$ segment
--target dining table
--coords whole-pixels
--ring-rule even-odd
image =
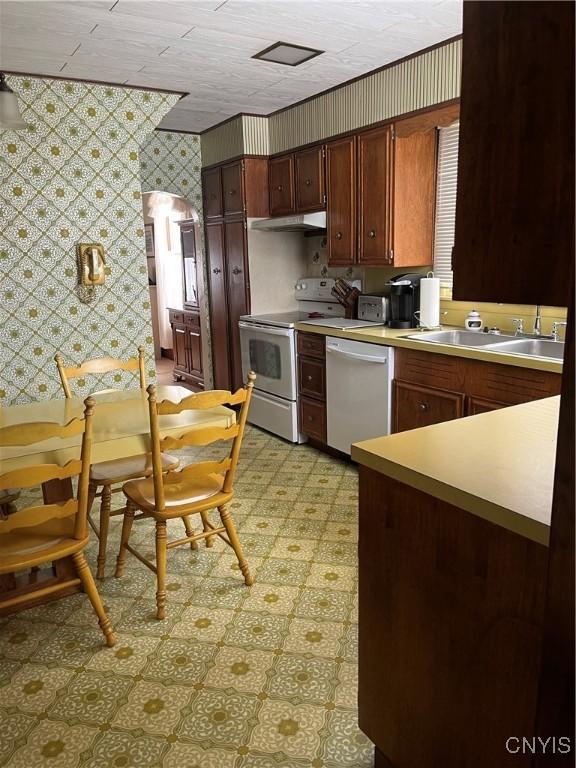
[[[93,394],[95,405],[92,423],[92,463],[125,458],[148,452],[151,447],[147,392],[140,389],[110,390]],[[46,463],[62,464],[79,457],[82,435],[64,439],[54,438],[24,446],[0,446],[0,473]],[[83,398],[58,398],[10,406],[0,409],[0,427],[36,422],[53,422],[63,425],[74,418],[81,418],[84,410]],[[0,600],[31,592],[61,581],[67,581],[75,577],[75,569],[71,558],[66,558],[27,573],[0,575]],[[180,413],[161,416],[159,423],[162,437],[196,427],[230,427],[236,422],[236,412],[224,405],[200,410],[186,410]],[[57,503],[71,498],[73,494],[72,480],[52,480],[42,486],[44,503]],[[159,385],[157,389],[157,400],[180,401],[193,393],[184,387],[173,385]],[[74,586],[53,595],[34,598],[32,594],[26,604],[0,610],[0,616],[81,590],[81,586]]]

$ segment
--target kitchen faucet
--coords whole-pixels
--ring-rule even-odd
[[[534,320],[533,333],[534,336],[541,336],[541,305],[536,305],[536,315]]]

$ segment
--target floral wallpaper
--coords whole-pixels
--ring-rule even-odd
[[[141,149],[141,176],[143,192],[162,191],[179,195],[187,199],[198,215],[201,241],[198,254],[203,266],[204,286],[209,285],[203,240],[204,235],[202,200],[201,169],[202,165],[201,152],[201,143],[199,135],[156,130],[146,140]],[[209,314],[209,300],[207,290],[200,292],[201,315],[203,330],[204,369],[205,389],[212,387],[212,374]]]
[[[3,202],[0,208],[0,405],[60,396],[61,390],[53,358],[57,350],[71,363],[98,356],[131,357],[140,343],[146,345],[151,377],[154,369],[142,212],[139,147],[177,100],[178,95],[40,78],[10,77],[8,81],[19,97],[23,116],[30,126],[26,131],[0,131],[0,180]],[[97,241],[105,246],[106,278],[93,303],[82,303],[77,288],[76,243]],[[93,383],[79,379],[74,384],[79,395],[96,388]],[[132,374],[110,374],[104,386],[119,382]]]

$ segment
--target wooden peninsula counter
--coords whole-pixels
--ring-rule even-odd
[[[506,751],[508,737],[533,735],[540,664],[556,443],[560,397],[555,397],[354,444],[351,457],[360,464],[360,582],[359,725],[376,745],[376,765],[397,768],[480,768],[530,765],[531,756]]]

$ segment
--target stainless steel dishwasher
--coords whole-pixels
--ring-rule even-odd
[[[326,344],[327,435],[328,445],[350,455],[352,443],[371,438],[389,434],[391,430],[391,396],[394,355],[391,347],[331,337],[327,337]]]

